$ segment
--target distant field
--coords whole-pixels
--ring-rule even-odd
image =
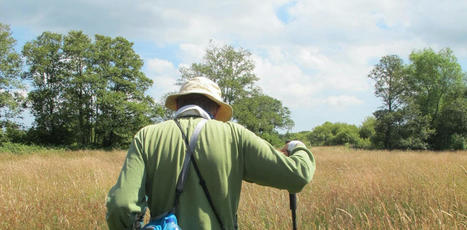
[[[299,195],[298,217],[299,229],[467,229],[467,152],[407,152],[363,151],[337,148],[312,148],[318,164],[313,182]],[[84,151],[15,155],[0,153],[0,229],[107,229],[105,221],[105,197],[109,189],[115,183],[126,152]],[[291,229],[291,222],[287,191],[280,190],[244,183],[239,211],[239,224],[241,229]]]

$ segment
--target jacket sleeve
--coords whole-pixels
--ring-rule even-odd
[[[244,158],[244,173],[243,178],[248,181],[262,185],[275,187],[281,189],[285,189],[292,193],[300,192],[312,179],[315,169],[315,160],[311,152],[302,144],[296,146],[292,151],[289,157],[286,156],[281,152],[277,150],[270,144],[247,129],[243,129],[241,136],[240,134]]]
[[[131,229],[138,215],[142,213],[146,206],[145,195],[145,183],[146,179],[145,166],[142,151],[141,135],[137,134],[134,139],[129,149],[125,160],[118,179],[115,185],[111,189],[108,194],[106,203],[107,209],[106,221],[110,230]]]

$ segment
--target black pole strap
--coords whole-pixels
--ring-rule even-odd
[[[202,188],[213,211],[215,215],[218,222],[223,230],[225,229],[222,221],[219,215],[214,206],[214,204],[210,195],[205,181],[201,175],[200,171],[194,158],[194,156],[192,156],[192,162],[194,166],[196,173],[197,173],[199,178],[199,182]]]

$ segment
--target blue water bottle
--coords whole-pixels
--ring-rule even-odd
[[[170,214],[172,215],[167,216],[164,221],[165,223],[164,229],[162,230],[181,230],[181,229],[178,225],[177,220],[175,216],[176,215]]]
[[[178,225],[177,219],[175,215],[172,213],[168,213],[159,218],[151,220],[148,224],[143,227],[142,230],[181,230],[181,229]]]

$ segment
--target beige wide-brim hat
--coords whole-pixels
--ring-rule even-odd
[[[219,105],[219,109],[215,117],[216,120],[223,121],[228,121],[232,118],[233,110],[231,106],[223,101],[220,88],[216,83],[207,78],[203,77],[197,77],[190,79],[185,83],[184,83],[177,94],[173,94],[167,97],[165,105],[168,108],[175,111],[177,110],[177,98],[183,95],[192,94],[201,94],[205,96],[211,100]]]

